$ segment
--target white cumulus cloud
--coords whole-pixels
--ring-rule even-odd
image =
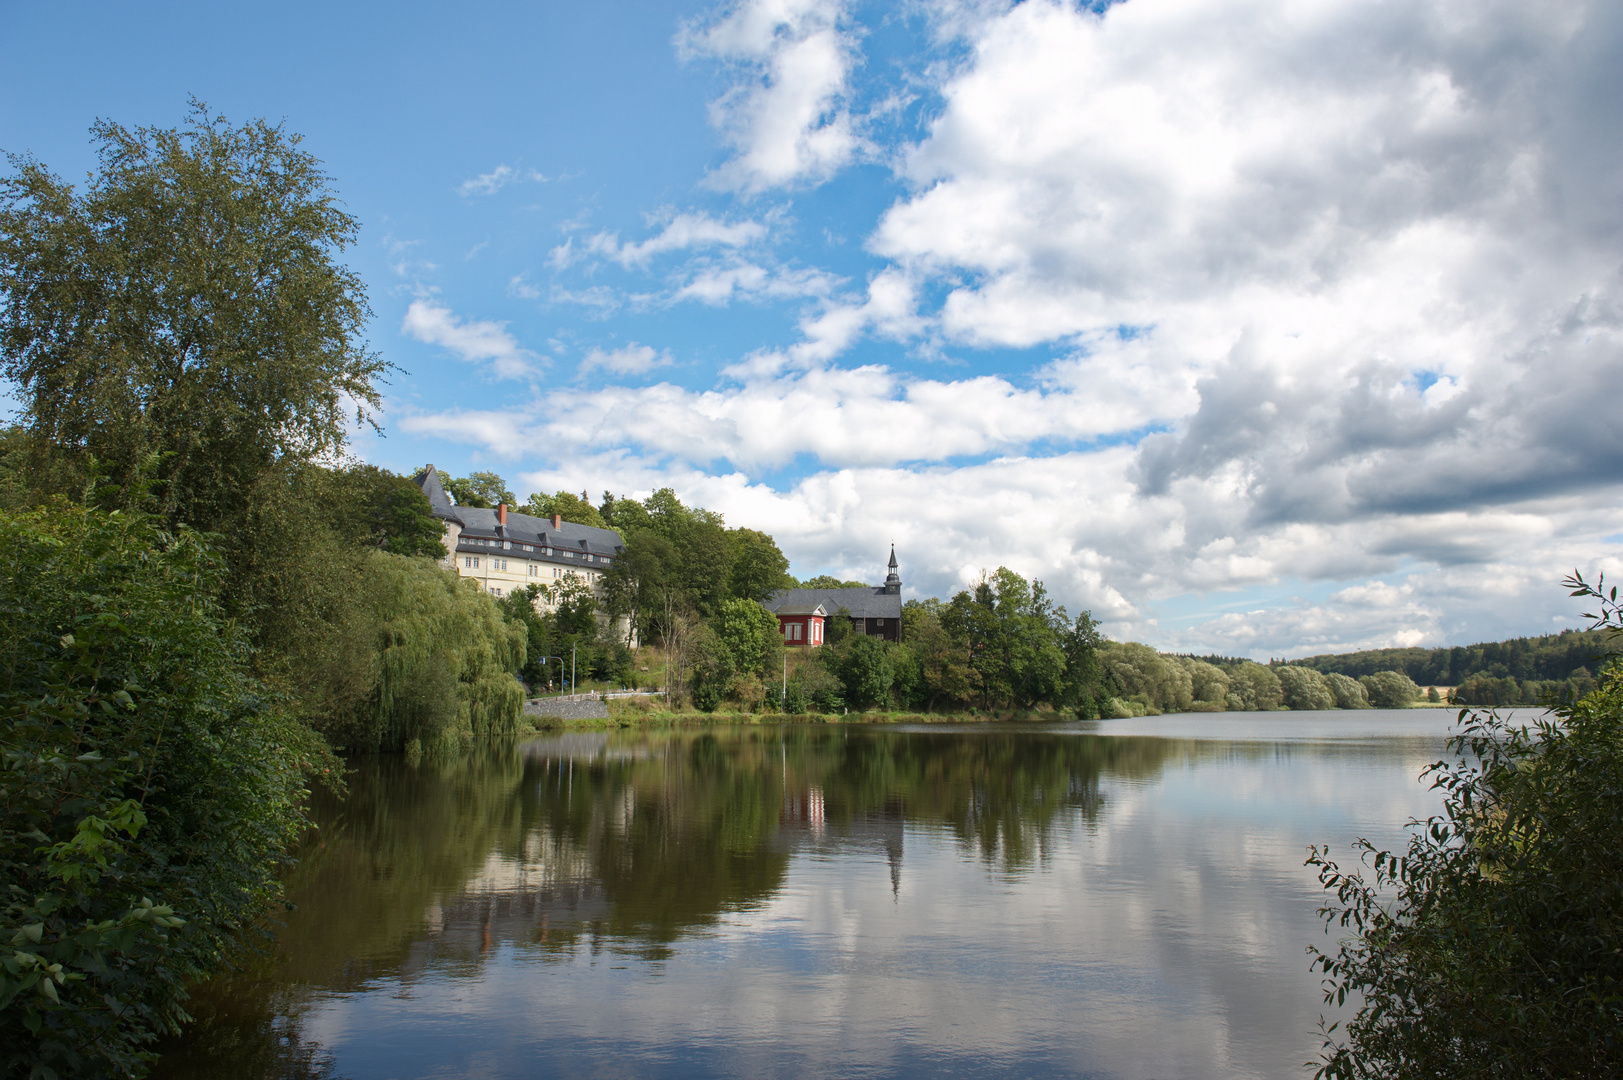
[[[597,348],[590,350],[579,367],[582,375],[596,369],[619,375],[636,375],[645,374],[657,368],[671,365],[673,361],[669,351],[659,352],[652,347],[631,342],[623,348],[607,351]]]
[[[1571,567],[1613,569],[1623,528],[1623,421],[1612,406],[1623,367],[1623,6],[1580,0],[1130,0],[1099,12],[1058,0],[956,5],[942,26],[961,46],[937,71],[939,105],[916,144],[891,148],[903,189],[865,239],[878,264],[860,289],[817,278],[794,340],[743,356],[714,387],[606,386],[533,410],[415,415],[411,429],[519,458],[563,443],[580,449],[567,489],[644,491],[670,482],[687,498],[774,533],[803,573],[859,567],[897,540],[912,589],[941,595],[1000,563],[1045,579],[1066,604],[1095,609],[1112,632],[1172,647],[1267,657],[1386,644],[1479,640],[1577,620],[1555,580]],[[741,76],[714,113],[735,153],[715,179],[743,194],[825,178],[858,151],[849,90],[859,32],[838,3],[767,1],[734,5],[682,37],[687,54],[721,59]],[[720,247],[682,269],[673,295],[712,304],[766,291],[779,273],[717,233],[727,221],[625,244],[611,234],[562,249],[640,267],[665,249]],[[944,369],[925,377],[869,362],[841,369],[839,360],[870,336],[976,359],[985,350],[1030,350],[1026,370]],[[797,479],[771,486],[763,478],[792,465]]]
[[[849,75],[857,61],[856,37],[846,25],[847,5],[841,0],[738,0],[707,22],[690,25],[677,38],[682,56],[717,59],[733,67],[738,82],[711,105],[711,118],[737,153],[710,178],[716,186],[749,194],[796,183],[823,181],[853,158],[862,145],[846,101]]]
[[[429,299],[419,298],[410,303],[401,327],[402,332],[419,341],[444,347],[466,362],[489,363],[494,374],[502,378],[521,378],[535,373],[534,355],[520,346],[502,323],[459,318],[448,308]]]

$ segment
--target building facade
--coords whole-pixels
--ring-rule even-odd
[[[624,549],[617,531],[562,521],[560,517],[538,518],[510,510],[505,504],[493,509],[460,506],[451,502],[433,464],[413,478],[428,499],[434,514],[445,524],[444,544],[449,555],[441,562],[461,576],[478,581],[484,590],[500,598],[532,584],[546,586],[536,604],[539,610],[556,610],[560,586],[574,580],[588,587],[600,598],[603,574]]]
[[[814,647],[822,645],[828,613],[820,602],[811,605],[787,603],[778,607],[774,612],[778,620],[781,634],[785,645]]]
[[[883,586],[839,589],[797,589],[781,590],[768,600],[765,606],[776,616],[786,645],[817,646],[823,643],[826,629],[825,620],[835,618],[843,608],[854,632],[891,641],[900,641],[902,636],[902,617],[901,580],[897,572],[898,564],[893,545]],[[791,637],[798,628],[804,639]],[[817,639],[811,641],[815,621]]]

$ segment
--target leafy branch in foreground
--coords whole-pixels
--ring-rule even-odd
[[[187,530],[164,533],[147,514],[87,509],[60,503],[25,514],[0,513],[0,1077],[137,1076],[145,1072],[151,1039],[182,1024],[187,982],[215,968],[239,932],[278,896],[282,854],[303,827],[304,777],[337,768],[323,744],[251,676],[242,631],[223,618],[215,600],[223,567],[201,537]]]
[[[1361,867],[1345,871],[1316,846],[1307,861],[1336,902],[1320,910],[1328,925],[1352,932],[1333,952],[1310,948],[1314,968],[1323,972],[1326,1004],[1361,1003],[1338,1037],[1336,1024],[1328,1025],[1318,1076],[1327,1080],[1369,1077],[1600,1077],[1617,1075],[1623,1060],[1623,670],[1604,671],[1597,690],[1524,726],[1492,713],[1460,712],[1460,733],[1449,744],[1456,760],[1436,762],[1425,773],[1445,796],[1442,812],[1419,825],[1401,855],[1357,841]],[[1602,601],[1595,625],[1617,630],[1622,612],[1614,594],[1573,575],[1574,594]]]

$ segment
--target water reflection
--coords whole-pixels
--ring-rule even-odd
[[[368,760],[351,775],[348,798],[317,803],[319,822],[288,881],[292,900],[272,954],[198,995],[199,1025],[166,1054],[158,1075],[260,1077],[530,1075],[541,1056],[561,1071],[640,1075],[928,1075],[945,1070],[1038,1075],[1153,1067],[1162,1075],[1272,1074],[1281,1045],[1302,1046],[1304,1032],[1249,1031],[1279,1020],[1278,971],[1306,971],[1301,941],[1279,941],[1281,919],[1304,932],[1300,826],[1374,819],[1390,832],[1425,801],[1412,778],[1440,748],[1435,725],[1418,739],[1374,735],[1362,743],[1201,739],[1063,729],[719,728],[694,732],[567,734],[438,761]],[[1260,1049],[1223,1049],[1229,1072],[1211,1066],[1209,1041],[1246,1034]],[[1318,1014],[1311,997],[1289,1010],[1292,1022]],[[1311,995],[1312,978],[1291,976],[1291,993]],[[1289,894],[1289,917],[1278,916],[1275,893]],[[1241,1015],[1213,1017],[1213,1001]]]

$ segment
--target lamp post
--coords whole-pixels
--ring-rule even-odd
[[[562,683],[563,667],[564,660],[561,656],[543,655],[537,658],[545,662],[555,660],[559,662],[560,666],[560,683]]]

